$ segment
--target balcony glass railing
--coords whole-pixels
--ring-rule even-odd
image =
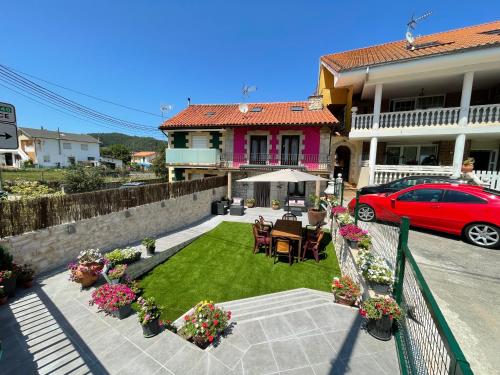
[[[166,164],[169,165],[196,166],[220,166],[221,155],[219,149],[183,149],[179,148],[177,149],[166,149]]]

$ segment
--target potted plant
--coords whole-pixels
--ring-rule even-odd
[[[249,198],[245,200],[245,202],[248,208],[253,208],[255,204],[255,199],[253,198]]]
[[[137,301],[138,305],[139,305],[138,316],[139,321],[142,327],[144,337],[148,338],[156,335],[160,332],[161,328],[160,323],[160,318],[162,310],[162,307],[157,305],[153,297],[145,298],[139,297]]]
[[[137,261],[141,258],[141,251],[137,249],[132,248],[120,249],[118,248],[104,255],[105,260],[106,259],[114,265],[123,264],[130,264]]]
[[[147,237],[143,239],[142,244],[142,245],[146,247],[147,253],[149,255],[154,255],[155,251],[155,241],[153,238]]]
[[[2,270],[4,271],[0,271],[0,285],[2,285],[4,289],[5,294],[12,299],[15,295],[16,287],[16,275],[13,271],[9,270]]]
[[[371,237],[369,236],[364,236],[358,241],[357,245],[358,249],[363,250],[370,250],[371,246],[372,246]]]
[[[351,248],[357,248],[359,241],[364,238],[368,236],[368,232],[354,224],[346,224],[339,229],[339,233],[347,242]]]
[[[227,311],[215,306],[212,301],[203,301],[199,303],[192,309],[192,313],[189,313],[184,316],[184,325],[179,329],[179,334],[204,349],[218,338],[218,337],[226,328],[231,317],[231,312]]]
[[[380,340],[387,341],[391,339],[393,322],[395,320],[399,320],[403,317],[403,313],[399,306],[394,299],[388,296],[382,297],[372,297],[363,302],[359,313],[368,320],[366,328],[369,334]]]
[[[8,297],[4,289],[4,286],[2,285],[0,285],[0,305],[6,304],[8,299]]]
[[[110,269],[107,274],[108,277],[112,285],[113,284],[117,284],[121,282],[124,279],[125,273],[127,269],[127,265],[123,264],[119,264],[119,265],[114,266],[114,268]]]
[[[344,213],[348,212],[348,209],[346,207],[340,206],[334,206],[332,209],[332,213],[333,217],[337,218],[339,215]]]
[[[309,197],[309,198],[313,207],[308,209],[308,218],[309,224],[314,226],[325,221],[327,213],[324,206],[321,204],[324,199],[312,194]]]
[[[29,288],[33,286],[34,275],[34,271],[30,264],[24,264],[19,268],[18,275],[18,283],[21,282],[24,288]]]
[[[100,249],[88,249],[80,252],[76,263],[71,263],[67,266],[70,272],[70,280],[80,283],[84,287],[88,287],[94,284],[98,279],[103,267],[104,260],[99,250]]]
[[[373,290],[377,294],[389,294],[393,281],[393,277],[392,272],[382,258],[377,256],[366,250],[360,250],[357,257],[357,264],[363,276]]]
[[[345,212],[337,214],[336,219],[337,222],[339,226],[340,227],[344,226],[348,224],[353,224],[354,222],[354,218],[348,213],[350,212]]]
[[[131,306],[136,297],[132,290],[126,284],[105,284],[92,292],[92,298],[88,305],[97,305],[99,311],[103,311],[107,314],[111,315],[119,319],[123,319],[130,315],[132,311]]]
[[[466,158],[468,159],[464,160],[461,168],[461,172],[464,173],[468,173],[473,172],[474,168],[474,164],[475,162],[474,158]]]
[[[272,203],[272,209],[277,210],[280,208],[280,201],[275,199],[273,199],[271,203]]]
[[[359,298],[361,294],[360,286],[352,280],[349,276],[346,275],[339,278],[335,277],[332,284],[332,291],[335,298],[335,302],[349,306],[353,306]]]

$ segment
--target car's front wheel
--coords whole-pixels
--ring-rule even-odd
[[[360,221],[370,222],[375,220],[375,212],[373,208],[368,205],[364,204],[359,205],[357,212],[358,218]]]
[[[465,228],[464,233],[467,240],[471,243],[482,247],[491,248],[496,248],[500,246],[500,229],[495,226],[490,224],[479,223],[469,225]]]

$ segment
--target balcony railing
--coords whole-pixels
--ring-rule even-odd
[[[228,154],[222,155],[221,165],[228,168],[277,168],[281,167],[298,168],[313,170],[326,171],[330,169],[330,156],[325,154],[284,154],[268,153],[262,154]]]
[[[380,114],[379,129],[397,129],[442,126],[454,126],[458,125],[460,107],[452,107],[450,108],[436,108],[423,110],[419,110],[396,112],[385,112]],[[479,125],[500,124],[500,104],[488,104],[490,105],[471,106],[469,111],[468,124]],[[358,115],[353,113],[352,120],[352,131],[361,131],[373,129],[373,114],[362,114]]]
[[[166,149],[166,164],[170,166],[219,166],[221,161],[221,152],[217,149],[192,149],[178,148],[176,149]]]

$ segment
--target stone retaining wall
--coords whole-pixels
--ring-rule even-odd
[[[226,186],[132,208],[126,210],[76,222],[64,224],[33,232],[0,240],[0,245],[6,246],[14,257],[16,263],[31,263],[38,273],[51,270],[66,264],[75,259],[81,250],[91,248],[98,248],[105,251],[134,244],[148,236],[152,237],[184,227],[209,216],[211,212],[211,202],[219,199],[227,194],[227,186]]]

